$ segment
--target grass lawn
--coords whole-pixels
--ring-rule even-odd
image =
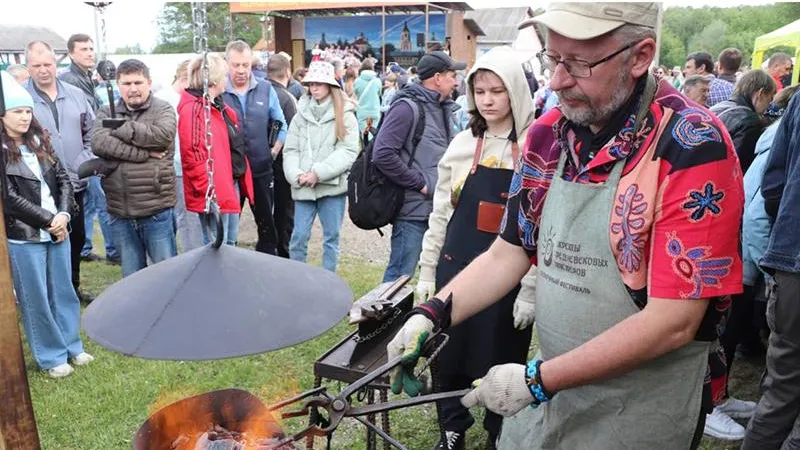
[[[37,421],[43,450],[95,450],[130,449],[133,435],[146,418],[159,407],[188,396],[214,390],[234,387],[249,390],[268,404],[313,387],[313,361],[353,329],[343,322],[326,334],[298,346],[267,354],[221,361],[199,362],[165,362],[134,359],[104,350],[86,339],[87,351],[96,356],[96,361],[65,379],[52,380],[36,369],[26,348],[26,359]],[[392,412],[392,435],[410,449],[421,450],[432,448],[438,438],[435,409],[431,405]],[[368,265],[356,260],[344,258],[340,265],[340,275],[349,282],[357,299],[380,282],[384,267]],[[98,294],[107,286],[119,279],[119,268],[100,262],[84,263],[82,270],[82,285],[89,293]],[[738,397],[756,399],[759,368],[743,362],[735,370],[733,384]],[[363,426],[347,419],[335,434],[332,448],[337,449],[365,449]],[[477,426],[470,431],[468,449],[473,450],[482,449],[486,434]],[[738,448],[738,443],[705,440],[701,449],[717,450]],[[296,420],[285,423],[285,432],[299,431],[305,422]],[[333,384],[328,387],[334,393],[339,392],[340,386]],[[316,448],[324,448],[323,441],[319,440]]]

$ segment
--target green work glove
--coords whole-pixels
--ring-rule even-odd
[[[390,375],[390,381],[392,392],[398,394],[404,391],[411,397],[419,395],[424,384],[415,377],[414,370],[425,342],[432,333],[434,328],[433,322],[421,314],[415,314],[410,317],[387,346],[387,354],[389,361],[402,355],[402,361],[400,365],[393,369]]]

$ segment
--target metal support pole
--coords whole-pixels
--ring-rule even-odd
[[[228,17],[230,25],[230,26],[228,30],[228,41],[231,42],[234,40],[234,23],[233,18],[234,18],[233,14],[229,12]]]
[[[658,10],[657,14],[656,35],[656,49],[654,61],[655,66],[658,67],[660,64],[660,47],[662,40],[661,31],[662,33],[663,17],[663,3],[659,2],[657,5]]]
[[[0,447],[9,450],[40,450],[40,444],[26,372],[12,280],[4,216],[2,212],[2,196],[0,196],[0,348],[4,349],[0,354],[0,416]],[[0,174],[5,178],[5,171],[3,167]]]
[[[386,71],[386,6],[381,6],[381,60],[383,70]]]
[[[425,29],[424,46],[423,53],[427,53],[428,51],[428,41],[430,33],[429,28],[429,15],[430,11],[429,9],[429,5],[426,1],[425,10]]]

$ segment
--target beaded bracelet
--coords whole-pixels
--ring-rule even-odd
[[[527,385],[534,399],[531,406],[535,408],[537,406],[550,400],[552,396],[543,385],[539,369],[542,361],[538,359],[535,359],[528,362],[525,376]]]

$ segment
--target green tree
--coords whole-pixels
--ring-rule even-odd
[[[661,43],[659,59],[659,63],[671,69],[673,67],[678,66],[683,67],[683,63],[687,54],[686,48],[682,40],[672,31],[668,29],[665,29],[661,36]]]
[[[252,45],[256,44],[263,34],[263,26],[259,15],[247,14],[239,14],[233,15],[232,23],[229,23],[229,8],[227,3],[214,3],[210,2],[206,4],[208,21],[208,48],[213,51],[224,51],[229,39],[229,30],[232,26],[234,39],[240,39]],[[193,43],[194,33],[192,21],[191,4],[187,2],[165,3],[158,18],[159,41],[152,53],[188,53],[193,51]]]
[[[728,37],[728,25],[721,20],[715,20],[702,29],[701,31],[690,38],[687,48],[690,53],[696,51],[704,51],[709,53],[716,58],[723,49],[727,47],[729,42]]]
[[[709,7],[697,8],[691,7],[669,8],[664,10],[660,55],[661,63],[669,66],[682,65],[686,55],[694,51],[706,51],[716,59],[720,52],[727,47],[737,48],[743,52],[743,64],[750,64],[755,38],[792,22],[800,16],[800,2],[788,2],[769,5],[751,6],[742,6],[730,8]]]
[[[143,50],[143,49],[139,43],[131,46],[130,45],[122,47],[117,48],[114,52],[114,54],[121,55],[135,55],[146,54],[147,52]]]

